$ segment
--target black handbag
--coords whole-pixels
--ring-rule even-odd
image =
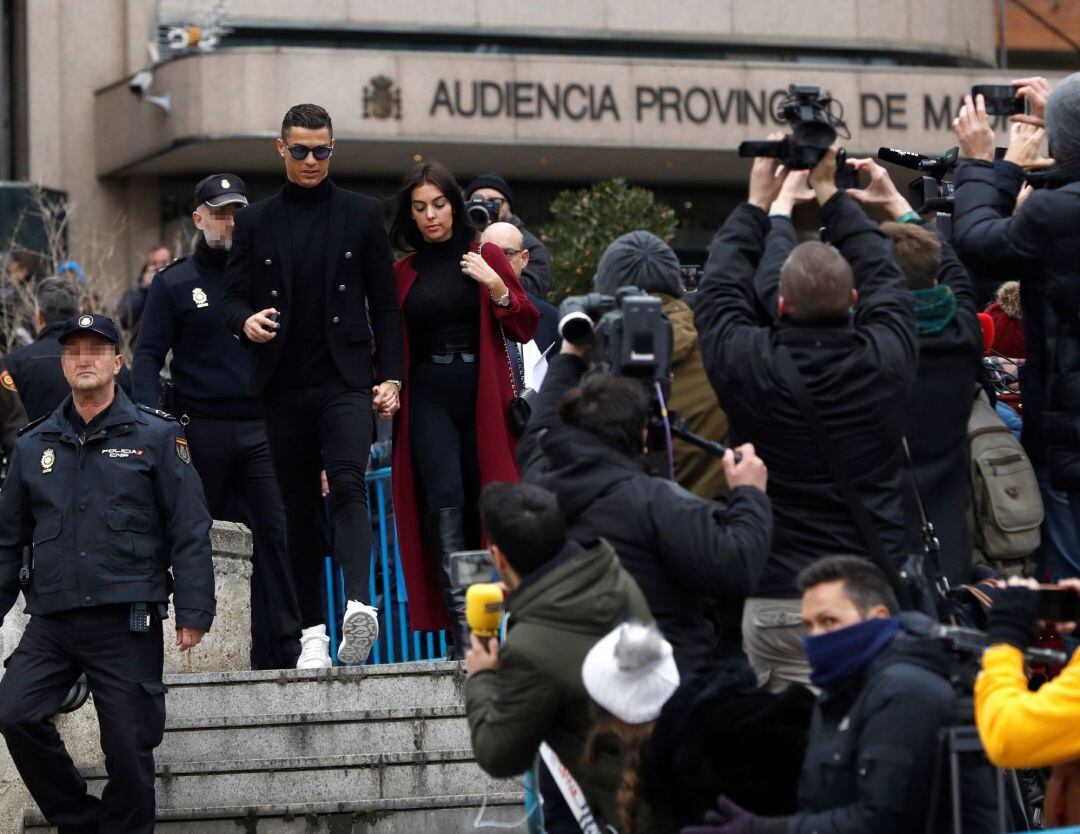
[[[887,557],[876,528],[848,472],[845,461],[834,448],[808,389],[788,349],[781,345],[776,352],[777,366],[814,438],[815,444],[825,461],[866,546],[870,558],[885,574],[896,593],[902,609],[921,611],[936,620],[940,618],[939,601],[943,595],[939,582],[944,581],[936,564],[937,558],[937,540],[922,508],[921,497],[919,503],[923,521],[924,552],[907,554],[900,565],[896,565]],[[903,449],[907,455],[906,440]]]

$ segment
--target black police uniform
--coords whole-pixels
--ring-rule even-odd
[[[179,424],[166,415],[136,405],[116,386],[114,402],[86,426],[69,397],[54,413],[26,427],[16,442],[7,481],[0,493],[0,615],[6,615],[19,595],[23,548],[32,545],[32,572],[23,590],[31,619],[0,683],[0,732],[27,787],[50,822],[68,832],[153,832],[155,813],[153,750],[162,740],[165,720],[162,615],[172,590],[177,626],[209,631],[215,610],[214,577],[209,530],[212,522]],[[109,781],[101,801],[87,794],[86,784],[74,766],[50,720],[81,673],[85,673],[97,710]],[[83,315],[84,326],[106,335],[102,317]],[[132,630],[132,619],[138,619],[144,631]]]
[[[285,547],[285,514],[268,447],[262,406],[258,398],[247,395],[252,361],[249,353],[226,328],[221,304],[227,250],[210,248],[202,237],[192,256],[178,259],[159,272],[151,286],[136,345],[133,368],[136,401],[149,405],[158,404],[159,374],[168,352],[172,350],[171,372],[176,402],[167,406],[183,421],[195,468],[202,479],[208,505],[213,518],[244,522],[253,532],[252,627],[251,665],[253,669],[295,668],[299,652],[300,618],[294,582]],[[201,181],[196,190],[196,204],[208,203],[214,207],[243,200],[244,183],[233,174],[216,174]]]

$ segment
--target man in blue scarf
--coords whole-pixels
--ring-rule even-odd
[[[931,622],[921,614],[900,614],[896,597],[885,575],[865,558],[838,555],[819,560],[800,574],[797,581],[802,594],[802,616],[807,632],[804,644],[813,684],[822,690],[813,716],[808,747],[799,782],[798,813],[789,817],[757,817],[721,796],[716,811],[707,812],[704,825],[682,829],[684,834],[910,834],[927,830],[929,820],[947,805],[949,785],[943,784],[938,807],[932,807],[933,785],[942,729],[951,724],[954,700],[944,645],[924,636]],[[964,781],[964,834],[983,834],[994,830],[991,774],[985,770]],[[976,781],[982,790],[969,789]]]

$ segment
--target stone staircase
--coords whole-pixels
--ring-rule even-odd
[[[463,702],[464,671],[461,664],[440,662],[312,671],[234,672],[169,675],[166,736],[157,753],[158,832],[243,833],[320,832],[339,834],[454,834],[474,831],[478,815],[506,831],[525,832],[522,780],[492,780],[473,761]],[[26,832],[53,831],[34,808],[25,813]],[[92,791],[100,794],[106,778],[103,767],[83,769]]]

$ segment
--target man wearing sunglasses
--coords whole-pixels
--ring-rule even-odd
[[[334,144],[330,115],[315,104],[299,104],[287,111],[276,144],[288,181],[278,193],[237,213],[226,273],[224,307],[227,327],[253,351],[252,394],[261,395],[270,450],[286,511],[287,548],[299,599],[302,631],[298,668],[324,668],[332,665],[320,595],[322,552],[319,528],[320,470],[327,470],[334,557],[343,570],[347,602],[337,659],[347,664],[363,663],[379,634],[377,611],[369,603],[371,525],[366,503],[365,473],[376,415],[389,420],[397,410],[404,373],[402,330],[394,283],[391,251],[377,200],[337,188],[327,177]]]
[[[532,295],[545,299],[552,286],[552,265],[550,253],[541,241],[524,227],[522,220],[513,213],[511,190],[504,178],[498,173],[493,172],[479,176],[469,183],[465,191],[466,200],[479,197],[492,202],[499,208],[498,222],[510,223],[520,231],[524,240],[524,248],[528,250],[528,259],[520,276],[523,287]]]

